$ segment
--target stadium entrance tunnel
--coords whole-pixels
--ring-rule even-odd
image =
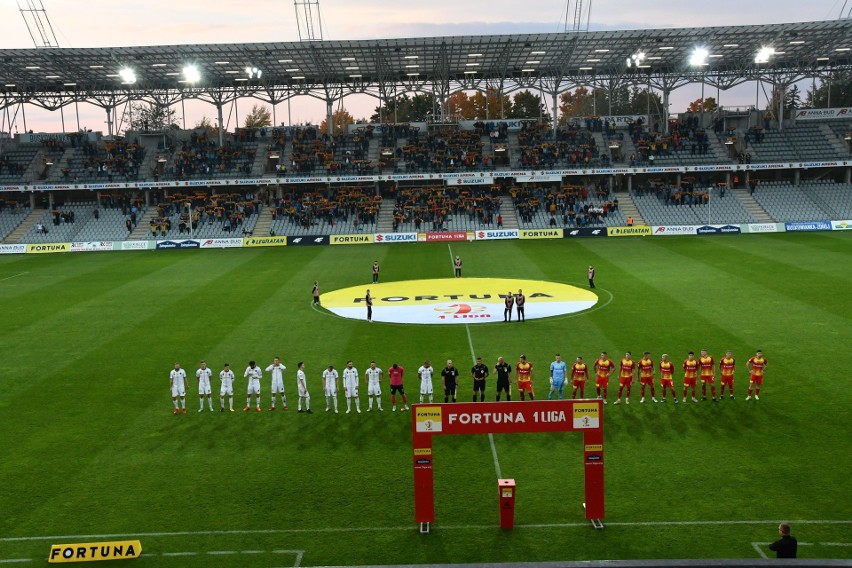
[[[537,319],[579,312],[593,307],[598,301],[598,296],[590,291],[566,284],[544,281],[502,278],[447,278],[403,281],[363,285],[332,291],[321,295],[322,306],[338,316],[360,320],[367,320],[367,291],[369,290],[373,305],[372,320],[382,322],[421,324],[457,324],[503,322],[507,296],[513,295],[511,321],[518,321],[517,299],[521,290],[525,299],[524,305],[525,319]]]

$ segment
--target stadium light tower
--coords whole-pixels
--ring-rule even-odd
[[[19,0],[17,4],[36,48],[58,48],[59,46],[51,23],[41,0],[25,0],[23,3]]]
[[[592,0],[567,0],[564,22],[564,33],[575,32],[588,32],[589,30],[592,2]]]
[[[319,0],[294,0],[294,4],[299,37],[300,41],[322,41],[323,39],[321,14],[320,13]]]

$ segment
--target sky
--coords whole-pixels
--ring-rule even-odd
[[[60,47],[88,47],[291,41],[299,41],[294,5],[288,0],[147,0],[143,2],[116,2],[112,0],[42,0]],[[558,32],[564,30],[567,0],[431,0],[427,2],[408,0],[320,0],[324,39],[338,40],[459,35]],[[630,2],[626,0],[592,0],[590,30],[664,28],[777,23],[837,19],[845,0],[754,0],[746,3],[741,0],[683,0],[672,2]],[[34,46],[15,0],[0,0],[0,48],[29,48]],[[292,100],[290,121],[320,123],[324,117],[324,104],[306,96]],[[27,106],[27,127],[36,131],[55,132],[63,130],[59,115]],[[727,106],[750,106],[758,102],[754,84],[720,94],[720,104]],[[104,111],[85,105],[80,106],[80,124],[94,130],[106,130]],[[378,103],[374,98],[347,98],[343,104],[355,118],[369,117]],[[203,117],[216,115],[211,105],[195,102],[186,104],[185,119],[188,128]],[[700,97],[700,87],[689,87],[678,90],[672,98],[672,112],[683,111],[688,102]],[[74,109],[66,109],[65,130],[76,130]],[[236,112],[242,118],[256,101],[241,100]],[[277,119],[287,121],[286,109],[278,108]],[[184,119],[183,111],[177,107],[178,123]]]

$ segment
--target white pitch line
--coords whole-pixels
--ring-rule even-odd
[[[34,559],[26,558],[22,558],[18,559],[6,559],[0,560],[0,564],[24,563],[30,562]]]
[[[498,479],[502,479],[502,473],[496,448],[494,438],[492,433],[488,433],[488,437],[494,464],[496,474]],[[472,359],[472,364],[476,365],[476,356],[472,341],[469,324],[464,323],[466,331]],[[455,269],[454,258],[450,244],[448,242],[448,249],[451,261],[451,264]]]
[[[199,553],[195,552],[166,552],[161,554],[163,555],[161,556],[168,557],[192,556],[198,555],[197,554]]]
[[[760,545],[765,543],[760,543],[752,542],[751,544],[754,549],[759,555],[762,559],[768,559],[768,557],[763,551],[760,547]]]
[[[414,530],[411,525],[390,527],[338,527],[291,529],[225,530],[211,531],[191,531],[157,532],[63,535],[19,537],[1,537],[0,542],[22,542],[66,539],[67,540],[78,540],[98,538],[163,537],[241,535],[268,535],[318,533],[379,532]],[[710,526],[778,524],[786,520],[772,519],[768,520],[730,520],[708,521],[662,521],[630,522],[607,522],[607,526],[642,527],[665,526]],[[516,525],[516,528],[568,528],[589,527],[587,522],[563,523]],[[829,525],[852,525],[852,520],[793,520],[790,524]],[[498,528],[498,525],[441,525],[441,528],[448,530],[484,530]]]
[[[23,272],[11,276],[0,279],[0,282],[8,280],[24,275],[29,274],[29,272]]]

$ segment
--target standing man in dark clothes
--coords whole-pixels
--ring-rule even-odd
[[[791,529],[788,524],[780,524],[778,530],[781,537],[780,539],[770,544],[769,549],[775,552],[777,558],[797,558],[797,540],[790,535]]]
[[[515,300],[514,295],[510,292],[508,292],[504,299],[504,305],[505,303],[504,312],[504,322],[511,322],[512,312]]]
[[[590,288],[594,289],[595,287],[594,279],[595,275],[595,270],[593,266],[589,264],[588,273],[588,279]]]
[[[484,403],[485,397],[485,393],[486,379],[489,374],[489,369],[482,361],[481,357],[476,357],[476,363],[471,370],[471,375],[473,379],[473,402],[477,402],[477,392],[479,392],[479,401]]]
[[[373,302],[371,294],[369,288],[366,292],[365,301],[367,308],[367,321],[370,322],[372,321],[372,310]]]
[[[524,309],[525,301],[525,296],[520,288],[515,300],[517,308],[517,321],[520,322],[525,321],[525,307]]]
[[[454,266],[455,276],[456,278],[460,278],[462,273],[462,261],[459,256],[456,256],[454,260]]]
[[[495,366],[495,372],[497,376],[496,388],[497,392],[496,397],[496,401],[500,402],[501,392],[505,391],[507,401],[511,401],[511,389],[510,380],[511,366],[507,364],[502,356],[499,357]]]
[[[379,270],[380,270],[378,261],[374,261],[373,265],[372,266],[372,282],[374,283],[378,283],[379,277]]]
[[[319,305],[320,303],[320,297],[318,285],[318,281],[315,281],[313,287],[312,291],[313,303],[315,305]]]
[[[454,404],[456,401],[457,378],[459,374],[458,370],[453,365],[453,360],[447,360],[447,365],[441,372],[443,386],[445,394],[445,403],[449,402],[451,397]]]

